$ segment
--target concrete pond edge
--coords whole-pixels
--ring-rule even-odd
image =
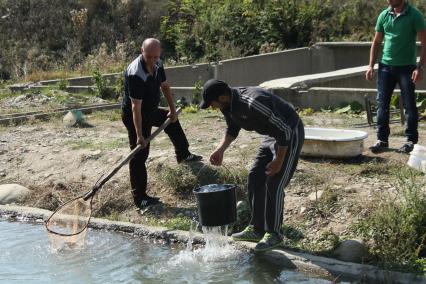
[[[334,259],[318,256],[300,252],[296,252],[286,249],[278,249],[263,253],[259,256],[274,262],[279,263],[287,268],[329,278],[357,281],[361,283],[393,283],[397,284],[414,283],[426,283],[426,276],[406,273],[383,270],[375,266],[355,263],[345,262]],[[127,222],[111,221],[106,219],[92,218],[90,224],[90,228],[128,233],[138,236],[156,240],[161,240],[167,243],[179,243],[186,244],[190,238],[195,245],[206,243],[202,233],[191,233],[191,237],[188,231],[173,230],[163,227],[157,227],[149,226]],[[29,222],[44,223],[52,213],[50,210],[12,205],[0,205],[0,220],[21,221]],[[229,242],[233,243],[236,248],[250,253],[254,253],[254,243],[244,242],[234,242],[229,237]]]

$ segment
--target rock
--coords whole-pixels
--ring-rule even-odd
[[[64,116],[63,121],[64,126],[69,127],[71,127],[79,125],[83,125],[85,121],[82,113],[80,110],[74,110],[70,111]]]
[[[250,208],[248,202],[244,201],[239,201],[238,200],[236,210],[237,208],[237,223],[240,224],[250,220],[251,216]]]
[[[306,207],[302,206],[300,209],[300,213],[302,214],[308,209]]]
[[[31,191],[27,188],[18,184],[3,184],[1,185],[0,186],[0,203],[1,205],[8,204],[16,202],[20,199],[24,198]]]
[[[350,262],[362,263],[368,256],[368,251],[363,241],[358,239],[354,239],[352,240],[348,240],[344,241],[340,244],[338,248],[335,249],[333,253],[336,258],[343,261]]]
[[[324,191],[320,190],[315,192],[314,192],[310,194],[309,194],[308,198],[310,199],[308,200],[315,201],[319,200],[322,196]]]

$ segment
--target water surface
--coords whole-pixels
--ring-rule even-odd
[[[0,219],[0,283],[153,283],[235,283],[239,284],[254,283],[296,283],[315,284],[332,283],[325,280],[313,278],[303,274],[287,270],[279,265],[269,262],[252,255],[235,250],[232,246],[199,248],[191,251],[181,247],[172,247],[162,244],[157,244],[126,234],[94,230],[89,230],[86,245],[82,248],[56,251],[52,250],[44,226],[19,222],[8,222]]]

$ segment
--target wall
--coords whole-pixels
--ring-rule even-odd
[[[226,81],[232,86],[255,86],[265,81],[278,78],[295,76],[311,73],[311,57],[309,48],[301,48],[291,50],[247,57],[221,61],[217,67],[216,78]]]

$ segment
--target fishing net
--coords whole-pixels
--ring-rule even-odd
[[[77,235],[83,232],[87,227],[89,223],[91,216],[91,209],[92,197],[85,201],[83,197],[80,197],[65,204],[58,209],[48,220],[46,224],[47,230],[51,233],[61,236],[72,236]]]

